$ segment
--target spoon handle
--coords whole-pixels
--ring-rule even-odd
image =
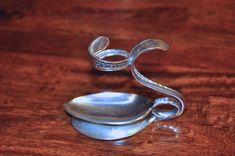
[[[129,64],[131,67],[131,72],[134,78],[140,83],[146,87],[161,93],[168,95],[169,97],[160,98],[154,100],[154,104],[152,107],[152,112],[158,120],[164,120],[173,118],[177,117],[182,114],[185,108],[185,101],[182,95],[178,92],[172,89],[157,83],[151,80],[144,76],[139,72],[134,64],[135,60],[143,53],[151,51],[156,49],[165,51],[169,48],[168,44],[161,40],[157,39],[148,39],[141,42],[134,47],[130,53],[124,50],[120,49],[106,49],[109,43],[109,39],[105,37],[101,36],[93,40],[90,45],[88,49],[89,53],[93,59],[93,62],[96,69],[103,71],[117,71],[126,68]],[[109,61],[103,59],[106,57],[113,56],[117,56],[117,55],[125,57],[120,61]],[[156,108],[161,105],[170,105],[175,108],[167,111]]]
[[[133,76],[138,82],[147,87],[156,91],[167,95],[171,97],[168,97],[156,99],[155,98],[155,103],[152,108],[152,113],[157,116],[158,119],[163,120],[169,119],[177,117],[182,114],[185,108],[185,101],[182,95],[178,92],[172,89],[157,83],[151,80],[144,76],[139,72],[134,64],[134,63],[138,56],[139,56],[143,53],[151,51],[157,49],[166,51],[169,47],[164,41],[156,39],[147,39],[136,45],[132,50],[130,54],[129,62],[131,66],[131,71]],[[173,109],[168,111],[162,111],[159,109],[153,109],[159,106],[160,105],[170,105],[175,107],[177,109]]]

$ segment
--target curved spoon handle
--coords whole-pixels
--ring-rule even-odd
[[[121,49],[106,49],[109,43],[109,39],[105,37],[101,36],[93,40],[89,46],[88,50],[93,59],[93,62],[96,69],[103,71],[117,71],[126,68],[129,64],[131,67],[131,72],[133,76],[138,82],[147,87],[161,93],[162,93],[167,95],[171,97],[160,98],[154,100],[154,104],[152,108],[152,113],[160,120],[164,120],[173,118],[177,117],[182,114],[185,108],[185,102],[183,96],[178,92],[172,89],[157,83],[149,79],[141,74],[137,69],[134,64],[135,60],[143,53],[156,49],[162,50],[166,50],[169,48],[168,44],[161,40],[155,39],[148,39],[143,41],[135,46],[132,50],[130,54],[126,51]],[[103,59],[106,57],[113,56],[116,55],[125,56],[125,59],[118,61],[107,61]],[[176,108],[167,111],[163,111],[156,108],[160,105],[170,105]]]
[[[167,50],[169,47],[164,41],[156,39],[147,39],[135,46],[132,50],[130,54],[130,59],[131,71],[133,76],[138,82],[147,87],[161,93],[171,96],[171,98],[169,97],[157,99],[155,99],[155,103],[153,107],[154,108],[155,108],[160,105],[171,105],[175,107],[176,109],[171,110],[167,111],[160,111],[160,109],[155,109],[155,110],[151,112],[159,118],[157,119],[164,120],[169,119],[177,117],[182,114],[185,108],[185,102],[183,96],[178,92],[172,89],[157,83],[151,80],[144,76],[139,72],[134,64],[134,63],[138,56],[140,56],[142,53],[150,51],[156,49],[163,50]]]

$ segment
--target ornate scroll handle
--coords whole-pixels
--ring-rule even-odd
[[[106,49],[109,43],[109,39],[105,37],[101,36],[92,41],[88,49],[89,52],[93,59],[94,67],[99,70],[104,71],[117,71],[126,68],[129,64],[131,67],[131,71],[133,76],[138,82],[147,87],[158,92],[171,96],[157,99],[155,99],[154,104],[152,108],[152,112],[158,119],[163,120],[169,119],[177,117],[182,114],[185,108],[185,102],[183,96],[178,92],[172,89],[157,83],[147,78],[140,73],[135,66],[134,63],[138,56],[145,52],[151,51],[156,49],[165,51],[169,48],[168,44],[161,40],[155,39],[148,39],[141,42],[135,46],[132,50],[130,54],[126,51],[121,49]],[[165,111],[165,112],[158,109],[153,109],[160,105],[171,105],[175,107],[175,110]],[[104,60],[105,57],[114,56],[116,55],[125,56],[125,59],[118,61],[110,61]]]
[[[88,48],[89,53],[91,56],[93,60],[93,64],[96,69],[103,71],[117,71],[126,68],[129,64],[129,54],[127,51],[120,49],[106,49],[109,44],[109,39],[105,37],[101,36],[99,37],[98,37],[91,42]],[[110,61],[104,60],[105,57],[114,56],[116,55],[117,57],[117,55],[125,57],[126,58],[120,61]]]

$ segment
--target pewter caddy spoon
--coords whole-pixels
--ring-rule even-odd
[[[93,60],[94,67],[99,70],[104,71],[117,71],[125,68],[130,65],[132,74],[135,79],[144,86],[161,93],[168,95],[168,97],[154,99],[150,99],[137,94],[117,92],[104,92],[77,97],[65,104],[65,109],[72,117],[72,124],[75,129],[81,133],[92,138],[103,140],[115,140],[125,138],[134,135],[142,130],[154,121],[171,119],[177,117],[183,113],[185,106],[184,98],[179,92],[152,81],[141,74],[137,69],[134,64],[135,61],[140,54],[156,49],[163,50],[167,50],[168,46],[165,42],[157,39],[148,39],[143,41],[135,46],[130,53],[121,49],[106,49],[109,43],[109,39],[105,37],[101,36],[91,42],[88,51]],[[109,61],[103,59],[110,56],[117,56],[117,55],[126,57],[124,60],[118,61]],[[168,105],[172,106],[171,109],[160,109],[159,105]]]

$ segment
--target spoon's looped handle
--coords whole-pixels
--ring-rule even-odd
[[[99,37],[98,37],[91,42],[88,48],[89,54],[92,56],[93,60],[94,67],[99,70],[104,71],[117,71],[126,68],[129,64],[129,54],[127,51],[120,49],[106,49],[109,44],[109,39],[105,37],[101,36]],[[110,61],[104,60],[105,57],[114,56],[118,56],[116,55],[125,57],[126,58],[120,61]]]
[[[88,50],[93,59],[93,62],[96,69],[104,71],[115,71],[120,70],[126,68],[129,64],[131,67],[131,71],[133,76],[138,82],[147,87],[161,93],[166,94],[171,97],[155,99],[155,102],[152,108],[152,112],[156,117],[156,118],[160,120],[164,120],[173,118],[177,117],[182,114],[185,108],[185,104],[183,96],[178,92],[172,89],[157,83],[147,78],[140,73],[137,69],[134,63],[138,56],[145,52],[147,52],[156,49],[163,50],[167,50],[169,47],[165,42],[157,39],[149,39],[145,40],[137,45],[133,48],[130,54],[126,51],[121,49],[106,49],[109,43],[109,39],[105,37],[101,36],[91,42],[90,46],[89,46]],[[116,55],[125,56],[124,60],[118,61],[107,61],[103,59],[106,57],[113,56]],[[155,109],[160,105],[171,105],[175,108],[167,111],[161,111],[161,109]]]

